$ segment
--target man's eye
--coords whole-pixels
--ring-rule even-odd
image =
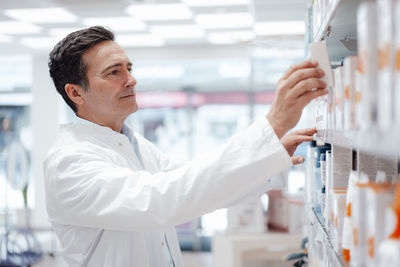
[[[118,74],[118,70],[114,70],[109,73],[110,75],[114,75]]]
[[[128,70],[131,74],[133,70],[130,68]]]

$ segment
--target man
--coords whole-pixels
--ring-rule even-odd
[[[44,163],[47,208],[50,220],[60,241],[64,258],[72,266],[183,266],[174,226],[191,220],[216,209],[224,207],[257,189],[267,190],[280,184],[279,180],[269,178],[304,160],[298,157],[290,158],[299,143],[312,139],[315,129],[304,130],[286,134],[299,120],[303,107],[314,98],[327,93],[324,82],[319,79],[325,74],[312,62],[307,61],[290,68],[279,82],[276,97],[269,113],[235,136],[220,150],[186,163],[172,164],[168,158],[142,137],[134,133],[123,121],[138,109],[135,97],[136,81],[132,75],[132,64],[120,46],[114,42],[114,35],[105,28],[96,26],[72,33],[57,44],[51,53],[49,62],[50,74],[58,91],[80,119],[79,123],[61,126],[60,136],[49,152]]]

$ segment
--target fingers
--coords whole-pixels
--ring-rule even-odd
[[[294,88],[290,91],[290,94],[292,94],[292,96],[296,98],[308,92],[312,92],[315,87],[317,90],[326,88],[326,83],[323,81],[319,79],[314,77],[315,78],[308,78],[301,81],[296,84]]]
[[[297,146],[303,142],[308,142],[313,140],[314,139],[313,136],[303,135],[295,135],[294,137],[293,135],[291,142],[292,140],[292,144],[296,144],[296,146]]]
[[[311,136],[317,132],[317,130],[314,126],[313,128],[310,128],[302,129],[291,132],[292,133],[295,135],[306,135]]]
[[[307,68],[313,68],[318,66],[318,62],[316,61],[307,60],[293,65],[288,69],[281,79],[284,80],[288,79],[290,75],[294,73],[296,71],[300,69]]]
[[[322,96],[328,94],[328,89],[319,89],[315,91],[308,92],[299,97],[298,100],[302,107],[306,106],[310,101],[320,96]]]
[[[324,77],[325,74],[323,70],[319,68],[308,68],[304,69],[300,69],[291,74],[287,79],[287,86],[288,88],[292,88],[294,87],[299,83],[305,80],[307,80],[311,78],[315,78],[318,79]],[[310,89],[313,88],[317,88],[315,87],[311,87]]]
[[[293,165],[297,165],[303,163],[304,161],[304,157],[300,156],[293,156],[295,157],[291,157]]]

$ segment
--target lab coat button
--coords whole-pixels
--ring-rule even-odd
[[[162,246],[164,246],[166,244],[163,242],[161,242]]]
[[[271,183],[271,179],[266,180],[269,182],[267,183]]]
[[[120,145],[118,146],[122,146],[122,143],[121,142],[117,143]]]

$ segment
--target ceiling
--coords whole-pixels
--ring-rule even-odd
[[[18,52],[41,53],[50,51],[54,44],[71,31],[94,25],[103,25],[109,27],[116,33],[117,40],[123,47],[175,47],[175,48],[192,46],[211,47],[225,45],[241,45],[284,36],[296,36],[301,39],[304,32],[304,18],[308,0],[156,0],[0,0],[0,53],[7,54]],[[34,14],[40,8],[62,8],[60,9],[48,9],[42,14]],[[20,9],[29,9],[25,15]],[[153,8],[149,14],[147,8]],[[176,9],[169,9],[173,5]],[[22,23],[22,26],[15,23]]]

